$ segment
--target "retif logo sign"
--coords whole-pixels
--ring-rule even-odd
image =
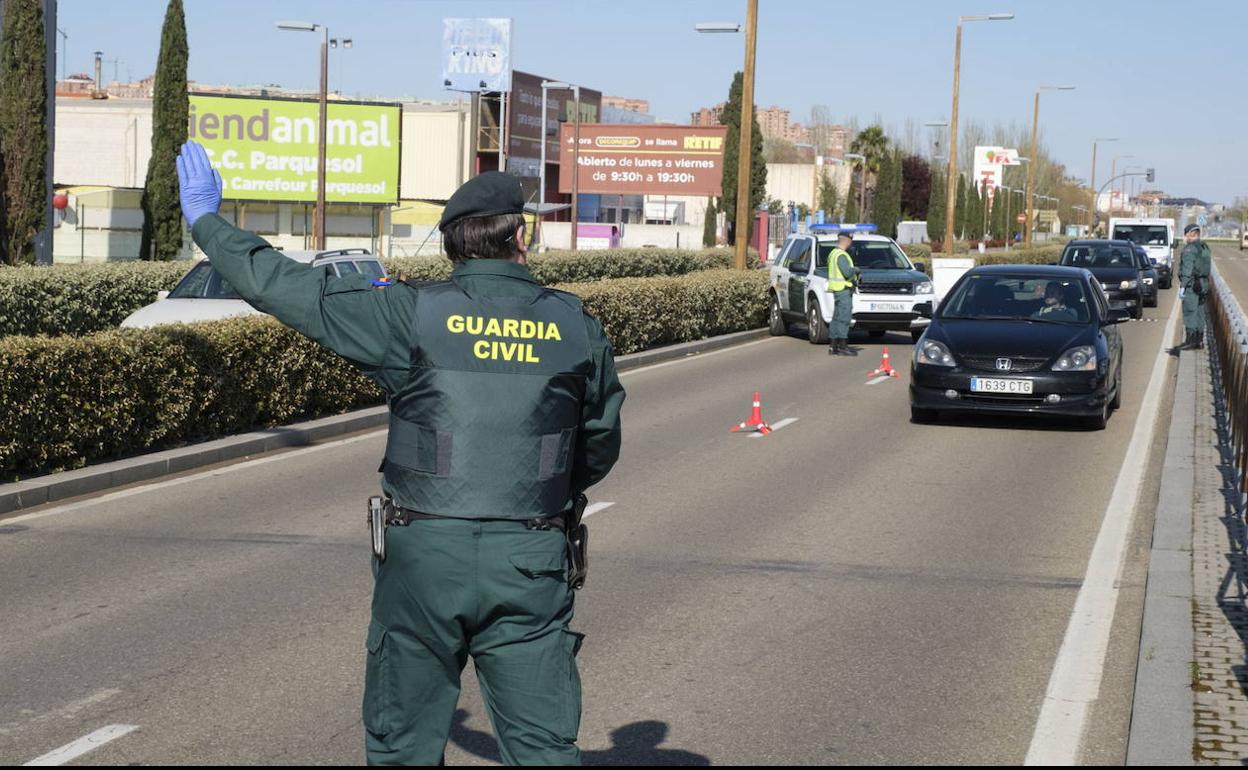
[[[190,99],[188,137],[202,144],[224,181],[224,199],[270,201],[315,202],[317,184],[319,104],[315,101],[191,95]],[[326,200],[331,203],[395,203],[399,195],[400,139],[401,109],[398,105],[330,102],[327,106]]]
[[[582,124],[580,128],[578,190],[585,193],[679,195],[719,195],[721,191],[724,146],[727,126],[681,126],[631,124]],[[564,193],[571,192],[575,128],[572,124],[563,123],[561,136],[559,190]]]
[[[977,146],[974,153],[973,179],[977,185],[986,190],[990,199],[995,193],[995,189],[1002,185],[1003,167],[1009,165],[1020,165],[1017,149],[999,147]]]

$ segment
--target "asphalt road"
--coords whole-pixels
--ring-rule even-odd
[[[1212,246],[1215,264],[1220,274],[1234,295],[1239,299],[1241,306],[1248,307],[1248,251],[1240,251],[1236,246],[1217,244]]]
[[[1162,306],[1126,327],[1125,404],[1102,433],[1014,419],[911,425],[907,399],[909,336],[886,340],[903,379],[867,385],[866,373],[879,361],[879,343],[866,341],[858,359],[834,359],[797,337],[774,339],[628,373],[623,460],[591,498],[614,504],[592,517],[592,572],[573,625],[589,635],[580,658],[586,703],[580,741],[590,764],[1020,763],[1027,750],[1045,689],[1158,352],[1174,292],[1163,292]],[[138,728],[75,760],[83,764],[351,764],[363,761],[360,705],[371,580],[363,500],[374,490],[384,434],[372,433],[327,445],[289,452],[0,521],[0,763],[21,764],[111,724]],[[1090,731],[1089,759],[1123,761],[1147,536],[1132,548],[1106,678]],[[460,765],[497,760],[475,685],[467,673],[459,723],[446,761]],[[768,421],[796,420],[764,439],[728,433],[746,417],[756,388]],[[1135,530],[1151,532],[1151,499],[1147,494]]]

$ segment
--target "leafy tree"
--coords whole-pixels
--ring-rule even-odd
[[[165,15],[156,70],[152,113],[153,119],[151,150],[141,205],[144,212],[144,224],[140,254],[143,259],[169,260],[176,257],[183,244],[183,225],[178,200],[179,194],[175,162],[179,149],[187,137],[189,102],[187,84],[188,45],[182,0],[169,0]]]
[[[717,213],[714,198],[708,197],[707,201],[707,205],[704,217],[703,246],[709,248],[717,245]]]
[[[36,258],[32,241],[45,224],[47,189],[45,162],[47,149],[46,120],[47,90],[45,76],[46,59],[42,0],[5,0],[2,4],[3,16],[0,25],[0,256],[8,265],[33,264]]]
[[[946,181],[942,173],[934,169],[931,174],[929,200],[927,211],[927,230],[929,241],[935,241],[943,240],[945,236],[946,204]]]
[[[720,123],[728,127],[725,141],[724,166],[719,209],[724,212],[735,234],[735,224],[737,201],[737,185],[742,104],[743,75],[739,70],[734,76],[727,103],[721,112]],[[764,141],[757,119],[757,109],[755,109],[751,134],[750,193],[749,210],[754,213],[765,198],[767,172],[763,152]],[[753,229],[753,216],[748,226]]]
[[[928,215],[932,182],[932,171],[928,161],[920,156],[912,154],[906,156],[902,162],[901,210],[906,214],[916,219],[926,219]]]

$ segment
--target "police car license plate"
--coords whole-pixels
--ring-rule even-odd
[[[1034,383],[1029,380],[971,377],[971,392],[1029,395],[1033,393]]]
[[[906,303],[894,302],[871,302],[869,305],[871,312],[906,312],[910,310]]]

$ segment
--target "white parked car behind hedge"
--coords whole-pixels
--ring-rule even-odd
[[[123,328],[146,328],[164,324],[216,320],[233,317],[263,314],[244,301],[222,276],[214,270],[209,261],[205,259],[196,264],[171,292],[159,292],[157,301],[134,312],[119,324]],[[340,276],[359,272],[376,281],[384,280],[385,270],[380,261],[365,249],[355,248],[320,252],[302,251],[282,252],[287,258],[316,267],[322,266]]]

